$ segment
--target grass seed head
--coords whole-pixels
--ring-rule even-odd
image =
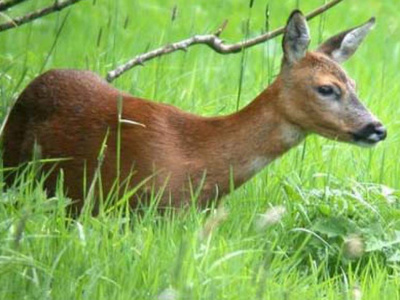
[[[364,242],[361,236],[356,234],[352,234],[345,238],[344,247],[344,252],[345,256],[351,259],[353,259],[358,258],[362,256],[364,252]]]
[[[355,300],[361,300],[362,298],[362,293],[361,289],[358,284],[357,284],[353,286],[351,293],[352,295],[352,299]]]
[[[260,214],[256,220],[255,227],[256,225],[257,230],[263,230],[268,227],[275,224],[279,223],[286,212],[286,208],[283,206],[276,206],[269,208],[264,214]]]
[[[179,293],[174,288],[170,287],[165,289],[158,295],[157,300],[175,300],[179,298]]]
[[[80,241],[83,246],[87,245],[86,244],[86,237],[84,229],[81,223],[80,222],[76,222],[77,232],[78,230],[78,236]]]
[[[217,209],[216,212],[207,219],[203,227],[200,231],[199,234],[199,238],[202,240],[206,239],[223,221],[225,221],[228,215],[228,211],[222,206]]]

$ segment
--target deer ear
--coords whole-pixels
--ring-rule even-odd
[[[286,26],[282,44],[284,55],[284,62],[290,64],[295,63],[305,56],[310,42],[310,38],[309,29],[305,18],[299,10],[293,11],[288,20]]]
[[[332,37],[319,46],[318,51],[323,53],[327,55],[340,64],[348,59],[353,55],[368,33],[373,27],[375,23],[375,18],[371,18],[368,22],[360,26],[340,33]]]

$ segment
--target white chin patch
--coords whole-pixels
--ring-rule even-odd
[[[381,138],[377,135],[379,134],[373,133],[366,139],[357,141],[355,143],[360,146],[365,147],[372,147],[376,145],[377,143],[381,141]]]
[[[367,140],[373,142],[371,143],[376,143],[382,140],[381,139],[378,135],[379,134],[374,133],[370,135]]]
[[[376,145],[377,143],[381,141],[381,138],[377,135],[379,134],[374,133],[370,135],[366,139],[357,141],[354,143],[357,144],[358,146],[365,147],[372,147]]]

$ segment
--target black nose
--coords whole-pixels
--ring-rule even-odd
[[[379,122],[372,122],[374,123],[370,123],[365,126],[360,130],[358,132],[354,133],[354,139],[356,142],[358,141],[371,144],[374,144],[385,139],[387,135],[387,131],[383,125]]]

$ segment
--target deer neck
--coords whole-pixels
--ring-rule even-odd
[[[287,121],[279,109],[279,102],[282,96],[280,92],[282,83],[278,78],[275,82],[264,91],[246,107],[234,114],[222,117],[212,118],[208,118],[204,120],[205,124],[202,139],[202,145],[197,145],[196,149],[203,149],[204,166],[208,174],[221,178],[234,178],[235,188],[249,179],[268,164],[287,151],[301,142],[305,138],[305,133],[300,127]],[[228,176],[219,172],[232,172]]]

